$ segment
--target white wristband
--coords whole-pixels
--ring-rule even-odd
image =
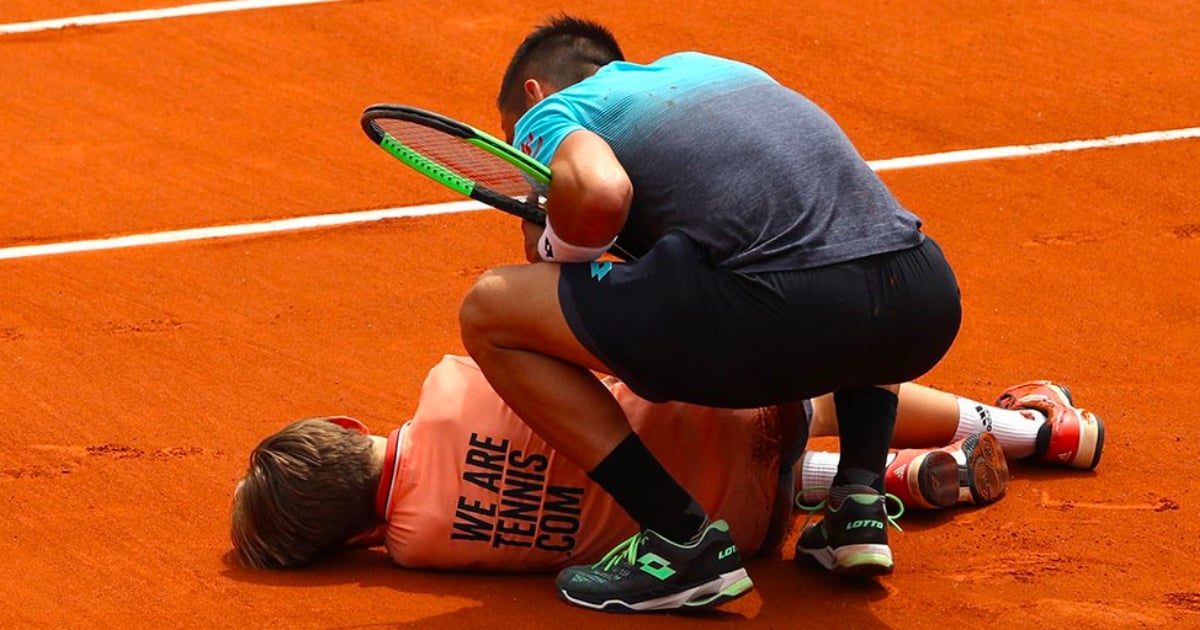
[[[586,262],[595,260],[605,253],[616,241],[616,237],[606,245],[599,247],[586,247],[569,244],[563,240],[553,230],[548,220],[537,245],[538,253],[541,259],[548,262],[569,263]]]

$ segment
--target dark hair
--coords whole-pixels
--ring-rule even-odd
[[[374,498],[380,477],[372,468],[372,442],[369,437],[320,418],[296,421],[263,440],[252,452],[248,471],[235,490],[231,519],[231,539],[242,564],[259,568],[289,568],[303,566],[341,547],[349,538],[370,528],[374,520]]]
[[[565,13],[550,19],[527,36],[516,51],[505,72],[496,104],[502,109],[520,109],[523,84],[528,77],[547,81],[560,90],[574,84],[594,73],[600,67],[614,60],[624,60],[624,56],[612,33],[605,27],[595,22],[570,16]]]

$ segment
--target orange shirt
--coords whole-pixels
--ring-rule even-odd
[[[415,417],[390,434],[376,511],[387,522],[385,543],[392,560],[403,567],[490,571],[544,571],[594,561],[639,529],[620,507],[580,469],[554,451],[534,433],[500,399],[471,359],[448,355],[426,376]],[[739,549],[748,556],[759,549],[769,524],[777,486],[780,451],[778,434],[779,412],[774,408],[751,410],[722,410],[675,403],[654,404],[637,397],[624,384],[609,380],[609,388],[650,450],[713,518],[726,518]]]

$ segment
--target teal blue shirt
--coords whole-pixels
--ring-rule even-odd
[[[549,163],[561,142],[570,132],[580,129],[594,130],[617,148],[634,134],[648,132],[656,120],[668,118],[658,113],[668,111],[677,103],[721,94],[754,85],[776,83],[769,75],[754,66],[698,53],[687,52],[668,55],[649,65],[618,61],[603,66],[590,78],[548,97],[536,105],[518,121],[514,135],[525,152],[545,164]]]
[[[629,219],[619,238],[622,247],[639,256],[667,231],[681,230],[698,242],[715,265],[747,272],[810,268],[914,246],[921,242],[920,219],[903,208],[859,155],[836,123],[813,103],[752,65],[695,52],[682,52],[645,64],[612,61],[585,80],[544,98],[517,121],[513,141],[526,153],[548,165],[567,134],[584,128],[606,140],[633,181],[634,197]]]

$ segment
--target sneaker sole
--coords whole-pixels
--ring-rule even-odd
[[[706,583],[665,596],[641,601],[629,602],[618,599],[610,599],[600,603],[594,603],[572,597],[566,590],[559,589],[560,597],[568,602],[582,607],[609,612],[622,612],[627,613],[700,608],[712,607],[739,598],[753,589],[753,583],[744,568],[722,574]]]
[[[797,547],[797,551],[804,554],[835,575],[850,577],[871,577],[891,574],[894,569],[892,553],[889,545],[871,544],[849,545],[835,549],[828,547],[810,549]]]
[[[1080,446],[1070,465],[1076,468],[1087,470],[1093,470],[1097,467],[1102,454],[1105,438],[1105,431],[1103,421],[1097,416],[1090,412],[1082,411],[1081,414],[1091,418],[1095,422],[1082,422],[1080,428]]]
[[[981,433],[967,456],[965,465],[959,470],[959,499],[977,505],[987,505],[995,502],[1004,496],[1009,475],[1006,459],[997,439],[990,433]]]
[[[920,497],[921,507],[932,508],[946,508],[954,506],[959,501],[959,472],[957,463],[951,454],[939,451],[933,451],[924,456],[920,465],[916,468],[910,467],[907,482],[911,494]]]
[[[1105,432],[1103,421],[1096,415],[1080,409],[1080,415],[1090,416],[1095,422],[1083,422],[1080,427],[1080,445],[1069,465],[1075,468],[1087,470],[1094,470],[1097,466],[1103,451]],[[1057,388],[1072,407],[1075,406],[1073,395],[1067,385],[1052,384],[1051,386]]]
[[[833,550],[834,564],[830,570],[834,575],[853,577],[871,577],[892,574],[894,567],[892,553],[889,545],[873,544],[847,545]]]

